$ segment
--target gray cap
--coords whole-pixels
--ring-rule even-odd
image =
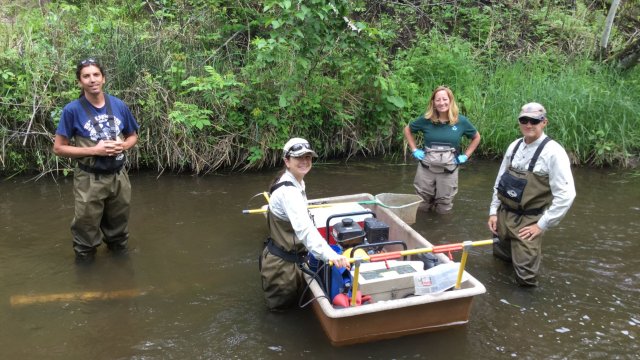
[[[546,111],[544,107],[540,104],[535,102],[531,102],[523,106],[519,115],[518,118],[522,118],[524,117],[536,119],[541,120],[546,118]]]

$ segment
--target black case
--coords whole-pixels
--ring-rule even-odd
[[[369,244],[384,242],[389,241],[389,226],[383,222],[375,218],[367,218],[364,222],[364,226],[365,236]]]

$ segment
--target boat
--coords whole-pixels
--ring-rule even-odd
[[[383,300],[374,299],[369,303],[358,306],[335,307],[327,296],[327,289],[318,282],[318,278],[305,273],[311,305],[315,314],[332,345],[341,346],[396,338],[408,335],[441,330],[468,324],[474,297],[486,292],[484,285],[463,269],[467,256],[463,256],[464,261],[460,260],[460,273],[455,287],[444,291],[416,296],[412,294],[387,297]],[[364,193],[309,200],[309,209],[321,233],[331,242],[331,236],[327,235],[335,225],[323,219],[346,214],[360,223],[363,217],[372,215],[356,215],[363,210],[373,213],[378,220],[389,226],[389,240],[398,240],[405,244],[397,244],[399,241],[384,242],[383,253],[412,253],[411,249],[437,249],[402,219],[403,206],[391,206],[380,201],[378,196]],[[442,252],[431,251],[441,265],[452,262],[446,251]],[[409,209],[409,216],[415,221],[415,209]],[[407,261],[417,260],[417,255],[409,255]],[[350,268],[353,275],[355,266]],[[482,245],[486,245],[489,240],[485,240]]]

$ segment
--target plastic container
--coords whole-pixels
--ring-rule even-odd
[[[423,201],[421,197],[415,194],[382,193],[375,196],[375,200],[391,211],[407,224],[410,225],[414,224],[416,220],[416,215],[419,205]]]
[[[415,295],[421,295],[441,293],[455,286],[460,265],[459,263],[454,262],[450,262],[435,266],[418,274],[414,275]],[[462,280],[466,281],[468,277],[465,272]]]

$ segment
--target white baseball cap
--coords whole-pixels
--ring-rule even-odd
[[[300,157],[310,153],[314,157],[318,157],[317,153],[312,149],[308,141],[302,138],[292,138],[284,145],[283,150],[283,157],[289,157],[287,156],[296,157]]]

